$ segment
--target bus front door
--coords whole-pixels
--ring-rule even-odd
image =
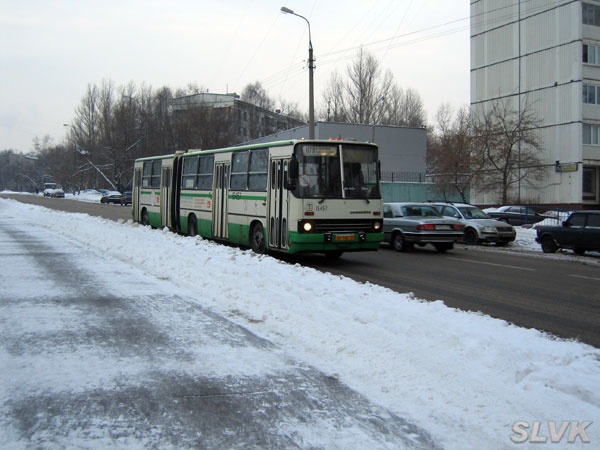
[[[279,249],[288,249],[288,191],[285,186],[284,180],[287,180],[290,159],[277,159],[271,161],[271,174],[270,193],[269,214],[268,235],[270,248]]]
[[[228,210],[227,206],[228,200],[229,176],[230,164],[221,164],[219,163],[215,165],[215,185],[213,195],[213,237],[224,239],[228,239]]]
[[[161,184],[160,207],[161,227],[166,227],[170,229],[172,224],[171,221],[171,167],[163,167],[162,170]]]
[[[140,195],[142,175],[142,169],[136,168],[134,172],[134,176],[132,194],[132,201],[133,217],[135,222],[141,222],[140,209]]]

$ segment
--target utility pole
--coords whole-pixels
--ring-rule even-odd
[[[315,136],[314,109],[314,80],[313,75],[315,67],[314,62],[312,41],[311,36],[311,32],[310,23],[307,18],[296,13],[292,10],[286,7],[281,7],[281,12],[285,14],[290,14],[294,15],[303,19],[307,22],[308,26],[309,34],[309,56],[308,60],[309,76],[309,138],[314,140]]]

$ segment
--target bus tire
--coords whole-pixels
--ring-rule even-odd
[[[255,223],[252,227],[250,237],[250,245],[253,251],[258,254],[265,254],[265,238],[263,225],[259,223]]]
[[[148,214],[146,209],[143,209],[142,214],[142,225],[147,226],[150,224]]]
[[[197,236],[198,232],[197,223],[196,217],[194,215],[190,215],[188,218],[188,222],[187,227],[188,236],[194,237]]]

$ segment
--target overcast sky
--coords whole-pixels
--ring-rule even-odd
[[[362,45],[378,58],[384,70],[391,70],[399,87],[416,89],[422,97],[430,121],[442,102],[458,107],[469,103],[469,0],[254,0],[101,0],[2,0],[0,12],[0,150],[11,148],[25,152],[31,150],[34,137],[50,135],[57,144],[64,140],[66,131],[62,124],[71,121],[88,84],[101,84],[103,80],[111,80],[118,86],[131,82],[152,86],[155,90],[165,85],[175,89],[194,83],[216,93],[239,92],[250,82],[260,81],[271,97],[297,102],[303,112],[308,110],[308,74],[305,63],[308,51],[308,30],[305,20],[279,12],[283,5],[310,20],[316,65],[315,78],[315,100],[317,111],[321,103],[321,93],[333,70],[343,73]]]

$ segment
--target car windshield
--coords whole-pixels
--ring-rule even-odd
[[[301,198],[353,198],[380,199],[377,164],[377,150],[374,146],[325,143],[307,143],[298,145],[296,150],[299,166],[297,184],[295,195]]]
[[[431,206],[423,205],[409,205],[401,207],[401,211],[403,216],[412,217],[418,216],[423,217],[441,217],[437,210]]]
[[[490,217],[485,212],[478,208],[474,207],[461,207],[459,208],[463,215],[466,219],[489,219]]]

